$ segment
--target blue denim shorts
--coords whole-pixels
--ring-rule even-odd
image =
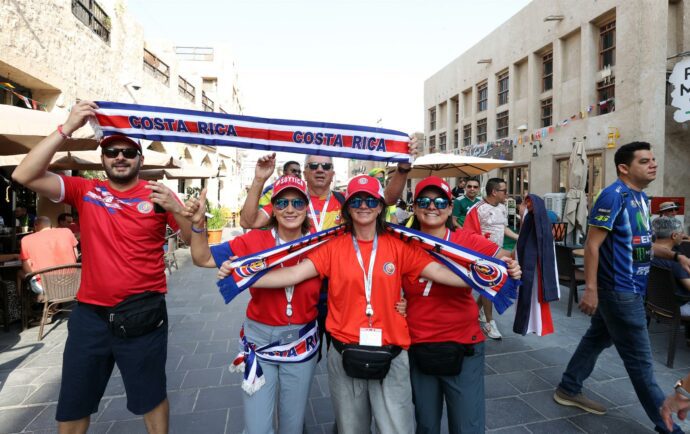
[[[165,365],[167,357],[167,345],[168,327],[167,323],[148,334],[133,338],[119,338],[112,335],[105,320],[87,305],[79,304],[71,313],[68,324],[68,336],[63,356],[62,380],[56,415],[56,421],[69,421],[81,419],[98,411],[98,406],[116,363],[121,373],[127,396],[127,408],[136,415],[143,415],[157,407],[166,397],[166,382]]]

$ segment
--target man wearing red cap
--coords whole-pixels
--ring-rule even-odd
[[[107,176],[106,181],[59,175],[46,171],[51,159],[65,141],[93,115],[98,107],[91,101],[81,101],[74,106],[66,122],[32,149],[12,174],[14,180],[55,202],[64,202],[76,208],[80,216],[82,252],[82,272],[77,306],[70,315],[67,340],[63,356],[62,381],[56,416],[60,433],[86,433],[91,414],[96,412],[115,363],[120,370],[127,394],[127,408],[135,414],[143,416],[148,433],[167,433],[169,408],[166,393],[167,315],[163,293],[167,292],[162,249],[167,224],[175,230],[180,229],[182,238],[188,243],[190,238],[190,223],[182,214],[184,207],[174,194],[161,183],[141,181],[138,175],[144,159],[140,142],[125,136],[108,136],[101,141],[101,160]],[[137,320],[133,314],[144,312],[150,321]]]

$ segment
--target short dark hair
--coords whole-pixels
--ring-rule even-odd
[[[57,220],[58,224],[61,222],[65,221],[68,217],[72,217],[73,216],[69,213],[62,213],[58,215]]]
[[[357,235],[353,225],[352,217],[349,212],[349,203],[353,196],[344,203],[341,209],[341,213],[343,218],[345,222],[346,230],[350,231],[353,235]],[[376,230],[377,234],[382,234],[385,232],[386,222],[385,224],[386,205],[380,198],[379,201],[382,207],[382,211],[379,214],[376,220]]]
[[[489,196],[495,191],[498,189],[501,183],[505,183],[505,180],[501,178],[492,178],[487,181],[487,183],[485,189],[487,196]]]
[[[289,161],[285,163],[284,162],[283,169],[283,173],[285,173],[288,167],[293,164],[302,167],[299,165],[301,164],[296,161]]]
[[[479,178],[475,177],[470,177],[466,179],[466,183],[472,181],[477,182],[480,186],[481,184]]]
[[[633,162],[635,152],[641,150],[651,150],[651,145],[647,142],[642,142],[636,141],[624,145],[619,148],[616,152],[614,158],[614,163],[616,168],[616,172],[618,175],[619,171],[618,167],[620,164],[624,164],[628,166]]]

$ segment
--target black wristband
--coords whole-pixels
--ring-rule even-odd
[[[409,173],[412,169],[411,167],[406,169],[399,166],[397,168],[397,172],[404,174],[405,174]]]
[[[679,252],[675,252],[674,257],[673,255],[673,260],[676,262],[678,262]]]

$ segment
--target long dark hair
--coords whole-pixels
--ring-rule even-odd
[[[356,236],[357,235],[354,227],[352,217],[349,211],[349,204],[350,200],[347,200],[343,205],[341,209],[341,213],[343,218],[345,222],[346,229]],[[378,199],[382,207],[382,210],[377,217],[376,222],[376,231],[378,235],[385,233],[385,216],[386,206],[384,202],[380,199]]]
[[[445,223],[446,228],[448,228],[451,232],[455,231],[456,227],[453,221],[453,217],[452,212],[448,217]],[[414,212],[413,213],[414,218],[411,227],[413,229],[421,231],[421,225],[419,220]],[[432,186],[430,186],[421,191],[419,194],[420,195],[425,191],[432,189],[440,193],[441,197],[447,198],[446,193],[440,189]],[[413,212],[416,204],[416,196],[413,201]],[[449,200],[449,206],[452,206],[452,202]]]

